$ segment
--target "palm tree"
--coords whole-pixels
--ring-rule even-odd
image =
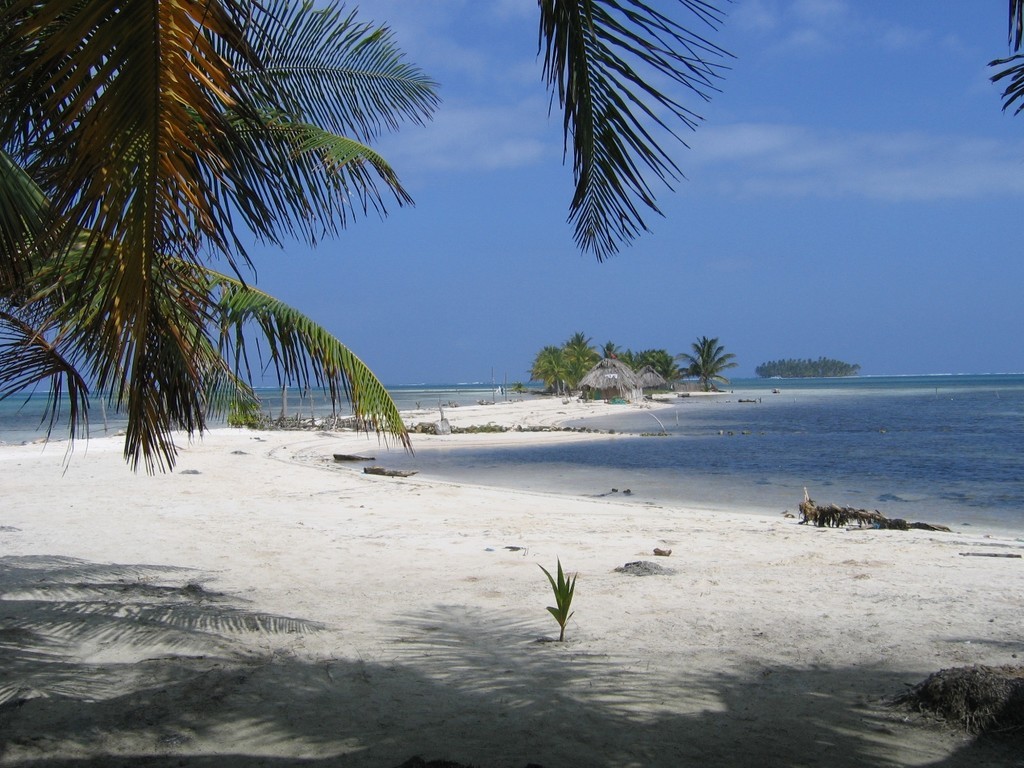
[[[89,381],[127,415],[126,458],[151,470],[174,466],[173,430],[202,431],[210,414],[222,412],[230,401],[253,400],[242,369],[246,368],[243,325],[265,332],[273,365],[285,380],[327,385],[334,400],[347,393],[359,418],[408,445],[408,436],[390,397],[365,365],[316,325],[245,284],[209,269],[207,254],[221,258],[236,275],[249,258],[235,228],[247,228],[264,241],[280,244],[295,235],[312,242],[343,227],[361,210],[385,210],[386,195],[400,205],[411,201],[390,166],[364,143],[385,129],[429,118],[437,102],[434,83],[404,62],[386,29],[362,24],[333,4],[321,11],[281,0],[258,6],[236,0],[195,4],[174,1],[127,5],[107,0],[41,3],[13,0],[0,4],[0,66],[7,84],[0,97],[0,190],[5,202],[0,231],[0,337],[6,353],[0,371],[0,397],[42,382],[71,395],[71,435],[82,427]]]
[[[541,349],[537,354],[531,367],[530,375],[533,380],[542,381],[548,389],[557,394],[561,393],[565,385],[568,370],[563,347],[550,345]]]
[[[633,365],[634,370],[639,370],[648,364],[669,383],[677,382],[682,377],[683,373],[675,363],[675,359],[670,353],[663,349],[650,349],[642,351],[636,355],[636,359]]]
[[[565,342],[563,349],[566,366],[566,384],[571,391],[576,388],[578,383],[601,357],[597,350],[591,344],[591,339],[581,332],[576,332]]]
[[[692,353],[680,353],[675,359],[688,363],[686,374],[698,378],[704,391],[711,391],[714,387],[715,382],[728,384],[729,380],[722,375],[722,371],[736,367],[735,355],[725,352],[723,346],[719,344],[719,339],[702,336],[691,345]]]
[[[368,146],[384,131],[429,119],[437,104],[435,84],[403,60],[386,28],[360,23],[334,0],[321,9],[287,0],[125,3],[114,0],[3,0],[0,8],[0,175],[0,398],[48,382],[56,404],[65,390],[71,402],[71,435],[85,423],[89,386],[104,392],[128,418],[126,458],[151,470],[174,466],[173,429],[198,431],[229,402],[250,401],[245,326],[269,333],[271,364],[286,381],[325,383],[333,395],[348,394],[357,415],[406,444],[408,437],[389,397],[369,370],[338,341],[301,315],[249,287],[239,276],[249,261],[240,231],[279,245],[294,235],[311,242],[336,234],[362,212],[412,202],[388,163]],[[544,78],[562,108],[566,153],[571,142],[576,190],[569,208],[578,246],[604,260],[647,228],[639,210],[658,211],[647,175],[670,185],[681,173],[655,137],[696,126],[697,115],[651,83],[673,83],[707,100],[721,69],[722,51],[641,0],[539,1]],[[678,0],[701,24],[713,28],[722,20],[713,0]],[[234,279],[211,269],[213,258],[225,262]]]
[[[637,370],[642,367],[637,353],[630,349],[626,349],[625,351],[620,351],[618,355],[617,354],[618,359],[634,370]]]
[[[618,358],[621,351],[620,347],[612,341],[607,341],[601,348],[601,356],[604,358]]]

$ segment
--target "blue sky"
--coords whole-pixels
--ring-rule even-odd
[[[415,207],[390,208],[388,218],[362,217],[338,237],[315,248],[253,249],[260,287],[298,306],[340,338],[388,384],[526,379],[536,351],[582,330],[595,343],[684,352],[699,335],[715,336],[739,359],[735,376],[750,376],[757,364],[778,358],[828,356],[860,364],[864,374],[1024,371],[1023,259],[1016,250],[1024,191],[1024,117],[1004,113],[988,61],[1007,54],[1005,0],[741,0],[728,4],[725,24],[709,38],[736,56],[711,102],[687,101],[704,122],[671,152],[687,178],[671,190],[656,187],[664,217],[647,216],[650,232],[603,265],[575,249],[567,216],[572,170],[563,166],[560,115],[550,116],[537,53],[537,10],[535,0],[376,0],[358,5],[360,18],[389,23],[408,58],[439,82],[442,103],[432,124],[405,127],[378,145],[416,200]]]

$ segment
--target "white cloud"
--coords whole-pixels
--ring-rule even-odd
[[[1024,143],[956,136],[937,136],[918,133],[878,134],[850,134],[820,133],[801,126],[762,124],[737,124],[704,129],[687,162],[691,182],[706,184],[728,194],[751,196],[792,196],[854,197],[895,202],[952,199],[975,199],[1024,194]]]
[[[432,122],[424,127],[411,127],[381,143],[381,151],[395,167],[402,169],[403,175],[414,170],[463,170],[484,171],[533,165],[543,158],[557,157],[561,150],[558,133],[548,123],[545,103],[541,98],[509,106],[443,105]]]
[[[731,19],[742,29],[762,36],[768,49],[778,54],[799,55],[822,55],[838,50],[853,48],[860,50],[880,47],[891,50],[918,50],[931,45],[942,45],[947,48],[956,42],[947,39],[936,41],[934,33],[926,28],[908,27],[879,16],[872,16],[865,6],[840,0],[752,0],[741,5]]]
[[[834,25],[842,22],[849,12],[849,6],[842,0],[794,0],[791,7],[795,17],[806,23]]]
[[[777,3],[770,3],[765,0],[748,0],[741,4],[734,10],[730,12],[727,23],[737,26],[745,31],[763,34],[775,31],[781,24],[780,12]]]

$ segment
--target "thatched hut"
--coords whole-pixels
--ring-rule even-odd
[[[609,400],[617,396],[627,400],[637,400],[642,399],[642,391],[635,373],[623,362],[615,358],[603,358],[578,382],[581,388],[588,387],[595,391],[600,393],[603,399]]]
[[[656,388],[666,387],[669,382],[650,365],[648,363],[636,373],[637,382],[641,389]]]

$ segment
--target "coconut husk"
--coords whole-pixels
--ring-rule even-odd
[[[1024,734],[1024,666],[1008,666],[996,667],[977,665],[973,666],[946,669],[936,672],[895,700],[895,704],[937,716],[973,734],[1009,732]]]

